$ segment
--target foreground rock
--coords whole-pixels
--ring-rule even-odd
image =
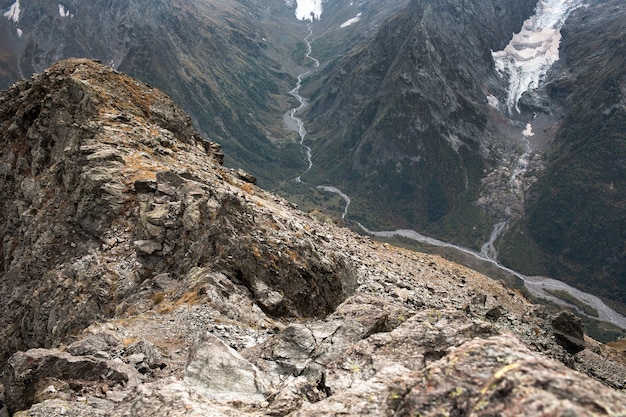
[[[247,175],[222,167],[219,146],[203,141],[192,129],[190,120],[163,94],[96,63],[82,59],[59,63],[32,80],[17,83],[0,97],[2,133],[0,168],[2,224],[0,294],[2,301],[0,356],[4,369],[4,411],[19,416],[128,416],[173,415],[197,416],[284,415],[535,415],[540,410],[558,415],[617,415],[626,413],[626,367],[621,355],[580,334],[567,312],[555,318],[525,300],[521,294],[468,269],[438,258],[388,247],[294,210],[287,202],[254,186]],[[573,348],[563,342],[563,334],[575,342]]]

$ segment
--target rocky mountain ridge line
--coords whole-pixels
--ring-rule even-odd
[[[0,96],[1,149],[0,158],[1,210],[8,215],[0,224],[2,322],[3,412],[17,416],[243,415],[371,415],[420,414],[531,415],[541,409],[561,413],[618,415],[626,413],[626,365],[620,354],[583,335],[581,322],[566,311],[553,318],[519,294],[476,272],[436,257],[390,247],[338,227],[320,212],[302,213],[284,200],[257,187],[246,173],[222,167],[219,146],[202,139],[193,129],[189,118],[161,92],[91,60],[61,61],[29,81],[19,81]]]

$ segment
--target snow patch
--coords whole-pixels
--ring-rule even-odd
[[[325,0],[285,0],[286,5],[289,7],[293,7],[294,4],[296,4],[295,14],[298,20],[309,21],[320,20],[321,15],[323,11],[322,2]]]
[[[489,105],[497,109],[500,109],[500,103],[498,99],[494,96],[490,94],[486,96]]]
[[[529,137],[534,136],[534,132],[532,130],[532,125],[529,121],[529,124],[528,122],[525,129],[522,133],[523,136],[525,137]]]
[[[361,20],[361,17],[362,13],[358,13],[356,17],[353,18],[348,20],[339,26],[342,28],[349,26]]]
[[[69,10],[65,8],[65,6],[61,4],[58,4],[59,15],[62,17],[68,17],[73,18],[74,16],[75,15],[71,14]]]
[[[20,1],[16,0],[14,4],[12,4],[12,5],[8,11],[4,13],[4,15],[7,19],[11,20],[15,23],[18,23],[21,11],[20,6]]]
[[[18,37],[21,37],[23,35],[23,31],[19,28],[17,28],[17,33]]]
[[[509,87],[506,105],[510,112],[514,107],[519,113],[518,102],[524,92],[537,88],[549,69],[559,58],[559,49],[561,37],[560,30],[571,12],[582,5],[583,0],[539,0],[535,10],[535,14],[524,22],[521,31],[513,36],[509,44],[501,51],[492,52],[496,69],[502,76],[509,75]]]

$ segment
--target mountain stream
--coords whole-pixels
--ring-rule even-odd
[[[308,165],[307,169],[293,180],[302,184],[302,176],[309,172],[313,166],[312,153],[311,148],[304,143],[307,133],[302,120],[296,115],[307,107],[308,103],[306,99],[302,97],[299,93],[303,79],[309,75],[309,74],[320,66],[319,60],[311,56],[312,50],[310,39],[313,33],[310,23],[308,24],[309,34],[304,39],[307,49],[307,53],[305,57],[313,62],[314,68],[306,71],[298,75],[297,79],[297,83],[294,89],[289,92],[299,103],[298,107],[293,108],[282,116],[289,130],[295,131],[300,135],[299,143],[304,149]],[[315,187],[322,191],[333,193],[338,195],[344,200],[345,204],[342,216],[342,220],[347,215],[350,202],[350,198],[338,188],[330,185],[321,185]]]

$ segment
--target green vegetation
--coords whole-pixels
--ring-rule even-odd
[[[585,314],[594,317],[599,317],[597,309],[593,308],[577,298],[573,296],[567,291],[555,289],[555,290],[548,289],[544,289],[544,291],[572,305],[581,310]]]
[[[527,230],[523,229],[523,226],[518,223],[510,227],[508,232],[501,237],[498,243],[498,257],[501,262],[513,270],[518,271],[530,276],[537,275],[547,275],[547,271],[543,265],[543,255]]]
[[[291,59],[296,63],[301,66],[307,65],[311,65],[313,63],[308,61],[306,57],[308,50],[305,41],[298,41],[295,45],[294,49],[291,53]]]

